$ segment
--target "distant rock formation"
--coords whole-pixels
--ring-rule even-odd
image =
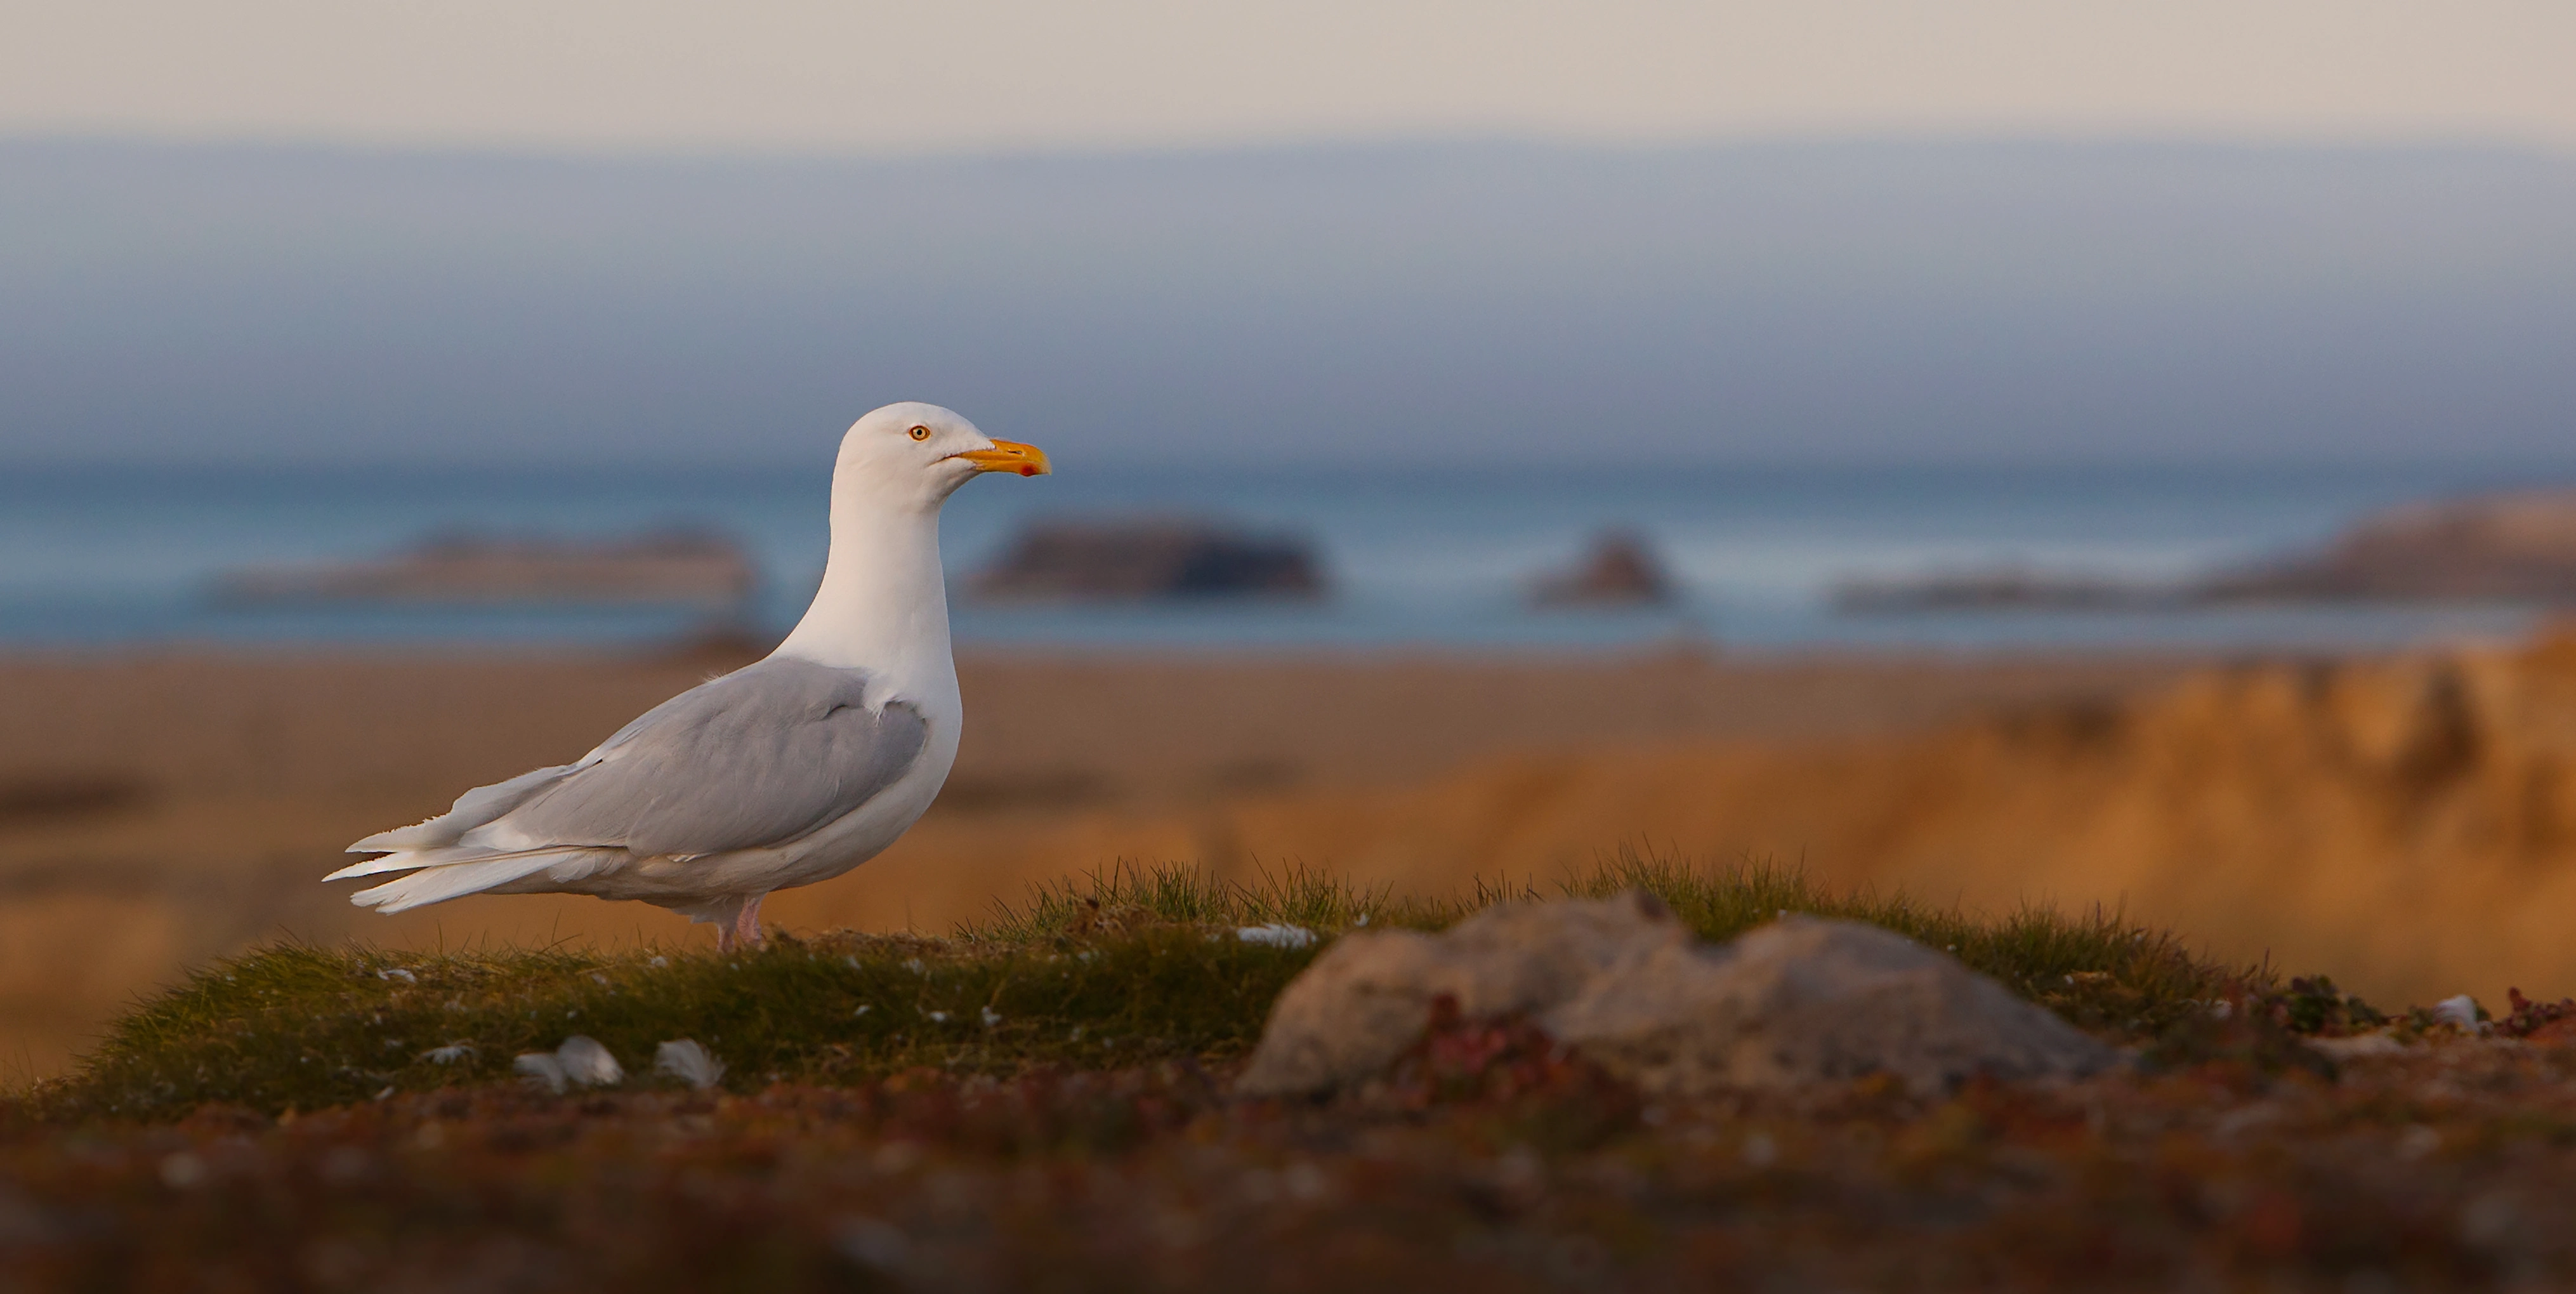
[[[1835,586],[1830,601],[1838,611],[1871,614],[1956,610],[2057,609],[2131,609],[2174,605],[2182,596],[2181,588],[2112,579],[2042,573],[2013,566],[1994,570],[1940,574],[1910,579],[1850,580]]]
[[[1531,586],[1530,599],[1534,606],[1550,608],[1665,604],[1673,599],[1674,587],[1643,537],[1632,532],[1610,531],[1597,536],[1581,562],[1572,569],[1543,575]]]
[[[1283,992],[1237,1090],[1254,1095],[1309,1094],[1353,1087],[1379,1075],[1422,1033],[1441,998],[1469,1019],[1524,1014],[1548,1034],[1650,1094],[1701,1095],[1731,1089],[1792,1089],[1888,1073],[1922,1095],[1937,1095],[1978,1074],[2005,1079],[2073,1077],[2106,1069],[2117,1059],[2110,1049],[1947,955],[1886,930],[1851,922],[1788,915],[1723,945],[1702,944],[1653,897],[1635,892],[1605,900],[1502,905],[1438,935],[1399,930],[1346,934]]]
[[[2485,601],[2559,605],[2576,604],[2576,490],[2508,493],[2407,505],[2364,518],[2319,553],[2273,558],[2185,581],[2161,582],[2040,573],[2017,567],[1940,574],[1922,578],[1857,580],[1840,584],[1831,595],[1835,609],[1855,613],[2009,609],[2130,610],[2248,602],[2384,601]]]
[[[2550,603],[2576,603],[2576,489],[2509,493],[2407,505],[2364,519],[2320,554],[2260,564],[2204,580],[2194,591],[2201,600],[2478,600]]]
[[[454,534],[434,537],[408,551],[378,560],[247,570],[218,577],[213,594],[222,603],[239,605],[333,602],[383,602],[462,605],[518,605],[542,603],[677,605],[726,612],[745,606],[758,587],[758,570],[739,546],[723,536],[695,530],[671,530],[622,539],[591,541]]]
[[[1304,540],[1283,536],[1246,534],[1207,521],[1142,519],[1118,521],[1052,521],[1031,525],[1016,538],[997,563],[973,579],[971,591],[984,599],[1136,601],[1222,597],[1320,598],[1326,591],[1319,563]]]

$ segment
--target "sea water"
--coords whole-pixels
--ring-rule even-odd
[[[1678,640],[1754,649],[2330,649],[2505,638],[2526,632],[2535,612],[2514,606],[2259,606],[2111,612],[2017,609],[1854,615],[1832,605],[1839,582],[2016,567],[2051,574],[2163,581],[2319,545],[2368,511],[2419,497],[2567,480],[2544,470],[2353,466],[1980,468],[1636,467],[1423,469],[1215,468],[1064,463],[1052,478],[977,480],[948,505],[944,525],[956,635],[963,646],[1104,649],[1637,648]],[[703,614],[674,609],[224,605],[210,594],[227,571],[387,555],[441,532],[602,540],[675,525],[718,531],[743,544],[765,575],[749,627],[774,634],[793,622],[821,572],[828,482],[819,470],[385,468],[287,470],[0,469],[0,647],[54,649],[156,644],[643,645],[703,631]],[[965,583],[1030,519],[1193,516],[1307,538],[1322,559],[1331,594],[1317,602],[1217,601],[1122,606],[994,605],[974,601]],[[1681,596],[1668,607],[1611,611],[1534,610],[1525,595],[1535,575],[1574,563],[1594,535],[1616,528],[1644,536],[1674,576]]]

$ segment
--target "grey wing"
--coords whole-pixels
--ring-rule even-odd
[[[601,745],[597,759],[538,792],[503,817],[500,824],[544,843],[620,847],[645,855],[698,855],[790,842],[858,808],[909,772],[928,742],[928,723],[914,706],[896,701],[873,711],[864,703],[865,673],[793,660],[771,658],[712,681],[656,707]]]
[[[469,790],[456,800],[449,811],[418,824],[371,835],[348,846],[349,852],[422,850],[456,845],[467,832],[496,820],[556,782],[579,771],[579,765],[564,765],[538,769],[500,783]],[[368,874],[367,864],[360,864],[326,879]]]

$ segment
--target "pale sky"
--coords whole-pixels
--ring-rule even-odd
[[[1300,0],[1296,3],[1184,3],[1177,0],[938,0],[840,4],[808,0],[74,0],[0,0],[0,135],[97,134],[543,149],[903,153],[1160,147],[1486,135],[1649,142],[1793,135],[2169,136],[2362,142],[2488,140],[2576,150],[2576,4],[2566,0],[1916,0],[1778,0],[1764,4],[1594,0]]]

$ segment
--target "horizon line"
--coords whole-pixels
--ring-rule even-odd
[[[298,154],[379,159],[439,159],[626,164],[788,163],[854,165],[1173,161],[1228,157],[1471,151],[1585,154],[1642,157],[1803,148],[2023,148],[2067,151],[2177,149],[2213,152],[2343,154],[2484,154],[2563,162],[2576,161],[2576,141],[2506,133],[2421,132],[2370,137],[2330,132],[2248,132],[2201,130],[1785,130],[1648,138],[1597,137],[1522,131],[1249,137],[1225,141],[1168,141],[910,149],[826,148],[801,145],[627,145],[595,142],[408,138],[368,139],[317,134],[199,134],[181,131],[0,127],[0,149],[74,148]]]

